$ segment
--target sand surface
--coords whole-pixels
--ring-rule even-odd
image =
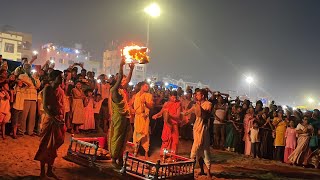
[[[296,167],[284,164],[279,162],[259,159],[252,159],[234,153],[212,150],[213,175],[216,176],[212,179],[320,179],[320,169],[305,169],[301,167]],[[7,136],[6,140],[0,140],[0,179],[38,179],[40,171],[39,162],[33,160],[35,154],[38,148],[40,137],[35,137],[25,136],[18,139],[13,139]],[[101,172],[95,169],[91,169],[83,167],[71,162],[67,161],[62,157],[66,155],[70,140],[71,135],[67,133],[65,142],[59,150],[57,158],[54,165],[54,172],[62,179],[82,180],[83,179],[89,180],[122,179],[132,179],[130,178],[120,176],[116,169],[111,168],[107,171]],[[192,142],[181,140],[179,146],[179,154],[188,157],[190,153]],[[153,160],[159,159],[159,154],[157,146],[153,151],[150,158]],[[95,134],[88,135],[78,135],[75,137],[92,136],[100,136]],[[195,179],[206,179],[206,177],[196,175]],[[196,169],[196,173],[198,173],[200,169]]]

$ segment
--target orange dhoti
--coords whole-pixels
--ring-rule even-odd
[[[179,140],[179,132],[178,130],[179,128],[177,124],[170,126],[166,123],[164,123],[163,132],[162,130],[162,135],[161,140],[162,138],[162,143],[161,148],[160,155],[163,155],[163,153],[165,149],[169,151],[171,153],[175,154],[177,153],[177,149]]]

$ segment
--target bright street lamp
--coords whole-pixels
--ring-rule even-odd
[[[145,8],[144,7],[144,12],[151,16],[152,17],[156,17],[160,16],[160,8],[158,4],[154,3],[151,4]]]
[[[253,82],[253,77],[249,76],[247,78],[246,76],[246,81],[249,85],[250,84]]]

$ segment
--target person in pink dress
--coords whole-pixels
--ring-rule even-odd
[[[244,135],[243,140],[245,144],[245,148],[244,153],[245,155],[250,156],[251,154],[251,143],[249,135],[250,128],[252,127],[254,119],[255,119],[254,116],[254,111],[253,107],[250,107],[248,110],[246,116],[245,114],[244,123]]]
[[[297,140],[297,135],[296,130],[294,126],[294,121],[291,120],[289,123],[289,128],[288,126],[285,133],[286,143],[284,155],[284,162],[289,164],[291,163],[288,159],[288,158],[295,149],[296,148]]]
[[[88,89],[85,91],[86,97],[84,101],[84,113],[85,115],[84,124],[79,127],[80,129],[85,130],[91,130],[95,129],[94,109],[94,104],[93,91],[90,89]]]

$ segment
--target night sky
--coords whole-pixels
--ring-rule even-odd
[[[320,70],[320,1],[284,0],[280,1],[234,0],[215,1],[211,0],[158,0],[161,10],[161,16],[155,19],[150,19],[150,47],[152,51],[149,72],[161,75],[170,75],[175,78],[183,78],[190,81],[201,81],[209,84],[213,89],[223,91],[232,90],[243,94],[248,91],[248,85],[244,80],[246,75],[253,75],[256,84],[251,87],[251,95],[264,94],[270,94],[277,102],[291,105],[295,102],[297,106],[305,102],[306,97],[313,97],[320,103]],[[52,42],[70,46],[77,42],[83,44],[83,48],[90,51],[95,59],[102,60],[102,52],[112,40],[145,42],[148,18],[144,13],[142,8],[152,1],[144,0],[56,0],[49,1],[36,0],[0,0],[1,8],[0,25],[10,25],[16,31],[32,33],[33,37],[33,44],[35,49],[44,43]]]

